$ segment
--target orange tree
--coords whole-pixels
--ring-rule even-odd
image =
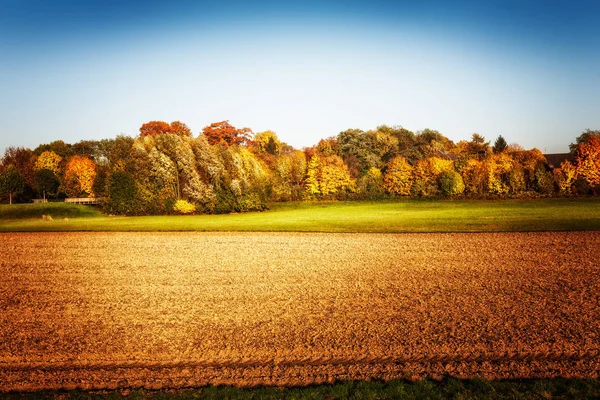
[[[169,134],[167,133],[175,134],[179,136],[184,136],[191,137],[192,133],[190,129],[186,124],[179,121],[174,121],[170,124],[166,122],[162,121],[150,121],[143,124],[139,129],[141,137],[150,136],[154,136],[162,134]]]
[[[90,158],[78,156],[74,156],[69,159],[66,165],[65,171],[64,188],[67,195],[71,197],[86,196],[94,197],[94,193],[92,189],[96,175],[96,165]]]
[[[590,136],[588,140],[578,145],[577,150],[577,156],[576,160],[577,164],[577,174],[581,177],[597,192],[600,185],[600,134]]]
[[[234,127],[227,121],[219,121],[211,124],[203,128],[203,133],[207,141],[212,145],[221,145],[227,148],[233,145],[243,145],[250,142],[252,133],[251,128],[243,128],[239,129]]]

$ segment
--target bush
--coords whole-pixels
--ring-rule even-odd
[[[177,200],[174,205],[173,209],[176,213],[183,214],[191,214],[195,212],[196,208],[194,204],[192,204],[185,200]]]
[[[441,174],[439,180],[441,192],[445,195],[451,197],[461,193],[465,190],[465,186],[461,175],[454,171],[447,171],[442,173]]]

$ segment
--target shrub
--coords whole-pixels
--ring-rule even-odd
[[[441,192],[445,195],[451,197],[461,193],[465,190],[465,186],[461,175],[454,171],[446,171],[441,173],[439,179]]]
[[[195,212],[196,208],[194,204],[192,204],[185,200],[177,200],[174,205],[173,209],[176,213],[183,214],[191,214]]]

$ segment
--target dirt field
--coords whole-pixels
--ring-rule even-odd
[[[455,234],[276,234],[254,233],[67,233],[0,234],[0,391],[60,388],[175,388],[210,384],[257,385],[303,385],[337,380],[439,377],[448,374],[458,377],[510,378],[521,377],[600,377],[600,232],[565,232],[553,233]]]

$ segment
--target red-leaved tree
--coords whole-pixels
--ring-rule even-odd
[[[150,136],[155,136],[161,134],[175,134],[181,136],[186,136],[191,137],[192,133],[189,127],[185,123],[178,121],[174,121],[170,124],[166,122],[162,121],[150,121],[143,124],[139,129],[141,137]]]
[[[251,128],[236,128],[227,121],[222,121],[213,123],[203,128],[203,133],[207,140],[212,145],[221,145],[227,148],[233,145],[243,145],[250,142],[252,133]]]

